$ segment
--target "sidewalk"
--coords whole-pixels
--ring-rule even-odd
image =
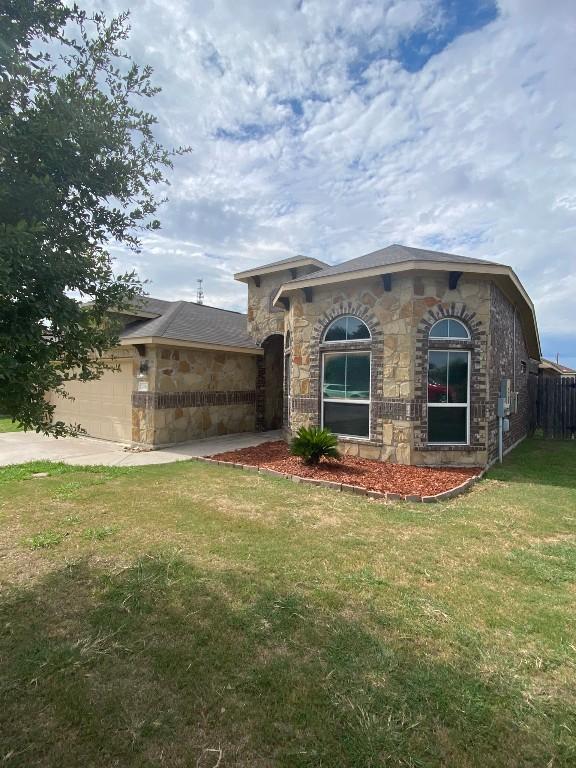
[[[134,451],[121,444],[87,437],[71,438],[54,438],[29,432],[0,433],[0,466],[40,460],[61,461],[69,464],[84,465],[135,466],[167,463],[185,460],[195,456],[204,456],[256,445],[269,441],[282,439],[280,430],[260,433],[245,433],[233,435],[227,435],[183,443],[177,446],[151,451]]]

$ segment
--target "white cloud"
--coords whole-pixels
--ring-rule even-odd
[[[197,277],[204,277],[207,300],[215,305],[243,307],[244,293],[232,282],[232,272],[298,251],[336,262],[396,241],[445,249],[509,263],[516,269],[536,303],[542,333],[576,333],[576,316],[568,308],[574,291],[576,210],[573,181],[576,120],[572,93],[576,75],[574,44],[576,21],[571,0],[500,0],[498,19],[478,30],[458,36],[418,72],[409,72],[399,60],[398,45],[416,31],[438,35],[447,19],[440,3],[432,0],[305,0],[301,1],[144,0],[133,8],[131,49],[136,57],[153,64],[163,91],[154,104],[164,141],[193,145],[193,154],[176,162],[161,234],[150,239],[138,263],[143,276],[153,278],[151,292],[166,297],[190,297]],[[122,8],[117,0],[98,4],[110,11]]]

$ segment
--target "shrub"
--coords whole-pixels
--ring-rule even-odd
[[[338,459],[340,454],[337,448],[337,438],[331,431],[314,426],[311,427],[301,427],[292,442],[290,448],[292,454],[303,459],[306,464],[313,465],[317,465],[322,457]]]

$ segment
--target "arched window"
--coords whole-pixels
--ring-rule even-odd
[[[433,339],[454,340],[469,340],[470,336],[469,332],[465,325],[460,321],[453,318],[445,318],[436,322],[431,328],[429,334],[429,338]]]
[[[458,349],[458,345],[451,344],[449,348],[443,349],[439,343],[443,341],[464,342],[470,340],[469,331],[463,323],[453,318],[445,318],[436,322],[429,331],[429,339],[437,343],[428,351],[428,443],[441,445],[464,444],[469,442],[469,397],[470,353],[467,349]]]
[[[339,342],[365,340],[371,340],[371,335],[369,329],[363,321],[356,317],[351,315],[346,315],[336,319],[329,325],[324,334],[323,342]]]
[[[371,353],[369,349],[354,348],[355,342],[370,342],[371,334],[365,323],[355,316],[349,315],[337,318],[329,325],[324,334],[323,341],[328,345],[334,345],[334,351],[324,351],[322,358],[322,425],[338,435],[368,439],[370,435],[370,399]]]

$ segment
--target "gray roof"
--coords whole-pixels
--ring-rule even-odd
[[[303,255],[296,255],[284,259],[262,265],[258,265],[245,271],[252,271],[252,269],[260,269],[264,270],[266,269],[289,264],[295,261],[308,260],[306,259],[310,258]]]
[[[312,257],[308,257],[300,254],[274,262],[261,265],[256,265],[235,274],[236,279],[246,274],[251,274],[255,272],[265,273],[266,271],[275,269],[275,268],[284,266],[288,269],[291,263],[303,261],[323,267],[328,265],[326,263]]]
[[[143,311],[160,315],[164,313],[174,302],[154,298],[145,296],[134,299],[133,305],[136,311],[141,310]]]
[[[145,337],[159,337],[167,340],[176,340],[235,347],[257,349],[258,347],[247,333],[247,318],[245,314],[216,308],[187,301],[170,302],[146,297],[137,306],[147,311],[160,313],[156,318],[138,320],[128,324],[120,335],[122,339]]]
[[[349,273],[362,270],[389,266],[415,260],[426,261],[475,264],[483,265],[490,264],[495,266],[497,262],[492,262],[481,259],[476,259],[448,253],[393,244],[387,247],[333,266],[329,266],[310,275],[297,278],[289,282],[291,284],[311,280],[320,280],[324,277]]]

